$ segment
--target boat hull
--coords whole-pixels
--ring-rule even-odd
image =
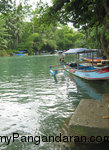
[[[104,80],[109,79],[109,66],[99,68],[91,70],[86,70],[78,69],[70,67],[67,65],[64,66],[64,67],[66,71],[67,71],[73,75],[77,76],[84,79],[91,80]]]
[[[20,54],[14,53],[13,56],[28,56],[28,53],[22,54]]]

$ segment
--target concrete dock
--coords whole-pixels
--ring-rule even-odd
[[[103,95],[103,99],[102,101],[89,99],[85,100],[81,100],[81,101],[78,106],[73,116],[70,118],[68,131],[68,135],[72,135],[75,136],[75,135],[91,137],[89,136],[101,136],[101,137],[105,136],[109,136],[109,103],[109,94],[105,94],[107,95]]]
[[[58,136],[60,132],[63,136],[69,137],[70,136],[76,137],[75,136],[82,138],[80,137],[84,136],[86,137],[86,141],[80,142],[75,142],[73,138],[73,142],[57,143],[61,145],[61,148],[63,145],[63,150],[64,150],[64,148],[71,150],[71,148],[81,150],[79,149],[90,150],[88,149],[98,150],[96,149],[102,150],[107,148],[107,144],[109,143],[109,106],[108,108],[109,102],[109,94],[105,94],[106,95],[103,95],[103,101],[90,99],[81,100],[78,106],[75,111],[71,112],[74,113],[68,118],[67,118],[59,131]],[[92,142],[90,141],[90,137],[93,136],[97,137],[99,138],[97,139],[102,141],[99,142],[96,141]],[[107,143],[103,143],[103,141],[104,136],[107,136]]]

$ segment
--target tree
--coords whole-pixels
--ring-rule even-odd
[[[101,32],[101,39],[100,37],[101,46],[104,52],[109,59],[109,41],[107,40],[107,36],[106,36],[108,32],[109,24],[109,1],[107,0],[70,0],[62,0],[64,1],[57,0],[53,0],[53,6],[49,7],[45,14],[44,15],[45,20],[49,20],[49,24],[52,21],[58,20],[59,21],[62,23],[73,22],[73,25],[78,28],[79,28],[81,25],[83,29],[86,30],[89,28],[95,27],[99,27],[102,26],[103,28]]]
[[[11,10],[12,6],[12,0],[1,0],[0,3],[0,13],[5,14],[5,15]]]
[[[85,45],[84,36],[85,35],[81,32],[82,33],[76,32],[74,32],[72,28],[70,28],[66,25],[58,24],[58,22],[54,19],[56,18],[47,18],[51,15],[51,17],[56,14],[50,14],[49,13],[50,9],[48,5],[43,3],[42,1],[36,5],[36,9],[33,11],[31,6],[27,5],[27,3],[25,5],[20,1],[21,3],[18,5],[16,5],[16,0],[12,0],[12,3],[11,2],[11,0],[7,1],[8,0],[1,0],[2,7],[0,9],[3,17],[1,21],[1,34],[0,32],[1,44],[2,42],[4,43],[0,45],[2,46],[2,50],[4,46],[7,50],[8,49],[13,52],[15,50],[28,50],[29,54],[35,53],[37,51],[44,51],[53,53],[55,49],[68,49],[74,47],[80,47],[84,45]],[[60,11],[61,13],[61,9],[56,15],[58,21],[58,17],[62,17]],[[57,9],[61,8],[62,5],[59,0],[58,4],[61,6]],[[25,19],[25,18],[29,16],[29,20]],[[61,19],[61,22],[64,22],[64,19]],[[47,15],[44,19],[44,15],[45,15],[48,14],[50,15]],[[48,27],[49,20],[51,22]],[[57,0],[54,0],[54,4],[55,2]],[[28,0],[25,0],[26,3]],[[10,5],[7,4],[11,4],[11,8]]]
[[[31,54],[35,45],[35,44],[34,40],[39,37],[39,34],[38,33],[34,33],[30,35],[27,39],[25,45],[29,51],[30,55]],[[38,47],[40,45],[37,45],[37,49]]]
[[[8,41],[7,42],[7,37],[9,37],[9,35],[5,27],[5,21],[3,16],[1,14],[0,19],[0,50],[6,50],[7,49]]]
[[[24,21],[25,17],[28,7],[23,7],[21,3],[20,3],[17,7],[15,2],[14,1],[13,7],[11,12],[7,14],[5,18],[6,22],[6,26],[8,33],[11,35],[8,40],[9,45],[8,43],[8,48],[15,49],[19,48],[21,44],[22,40],[23,33],[24,29],[24,23],[25,25]]]

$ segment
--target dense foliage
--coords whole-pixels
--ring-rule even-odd
[[[9,55],[16,51],[23,50],[27,50],[29,54],[35,54],[38,52],[47,52],[54,53],[54,50],[58,49],[59,50],[66,50],[70,48],[80,47],[95,48],[103,48],[106,53],[108,53],[108,42],[109,38],[107,28],[108,30],[108,1],[96,0],[80,0],[82,1],[76,0],[52,0],[54,6],[49,6],[41,1],[36,5],[34,11],[31,5],[29,5],[28,0],[25,0],[24,3],[20,1],[19,5],[16,4],[16,0],[1,0],[0,3],[0,55]],[[79,28],[79,31],[72,28],[67,25],[68,22],[72,22],[74,27]]]
[[[108,34],[109,28],[109,1],[107,0],[67,0],[61,0],[63,1],[57,0],[52,0],[53,2],[53,6],[49,7],[48,11],[45,14],[44,12],[44,16],[50,22],[55,20],[55,19],[61,22],[62,23],[68,22],[72,22],[75,27],[79,28],[81,27],[87,37],[89,45],[91,46],[92,41],[93,43],[93,45],[98,46],[95,48],[102,48],[105,54],[109,57],[109,38]],[[93,34],[94,30],[96,32]],[[53,20],[51,19],[49,18],[53,18]],[[93,38],[94,36],[94,40]]]

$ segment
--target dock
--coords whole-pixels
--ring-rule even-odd
[[[67,118],[59,131],[57,135],[61,132],[62,136],[68,137],[73,136],[73,141],[71,142],[66,142],[56,143],[56,145],[63,147],[63,150],[66,149],[72,150],[70,149],[85,149],[83,150],[89,149],[100,149],[98,150],[106,149],[108,144],[109,144],[109,94],[106,94],[101,97],[103,97],[102,100],[86,99],[82,99],[76,109],[72,111],[72,115]],[[87,137],[86,138],[86,140],[83,139],[82,143],[80,140],[78,143],[78,139],[77,137],[77,141],[75,142],[74,138],[79,136],[79,140],[83,137]],[[98,141],[90,141],[90,137],[97,137],[97,139]],[[105,136],[107,140],[108,141],[103,142]],[[93,138],[91,139],[93,140]]]
[[[76,136],[76,135],[89,137],[92,136],[99,136],[103,137],[105,136],[109,136],[109,94],[105,94],[104,96],[103,94],[103,99],[102,101],[89,99],[81,100],[81,101],[78,106],[76,110],[70,119],[69,123],[68,134],[69,135],[71,135]]]

